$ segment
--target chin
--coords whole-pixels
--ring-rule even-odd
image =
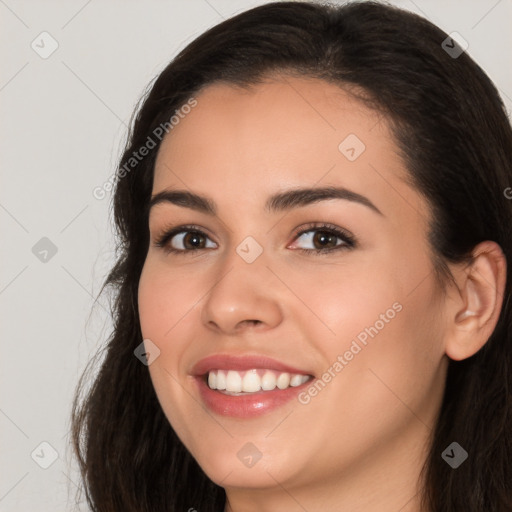
[[[230,487],[261,489],[275,487],[276,481],[281,482],[288,479],[291,475],[286,475],[274,464],[267,460],[260,459],[250,467],[245,465],[237,460],[235,462],[231,456],[226,457],[221,454],[217,457],[212,457],[196,459],[208,478],[218,485],[225,488]]]
[[[216,439],[202,439],[190,450],[193,456],[210,480],[222,487],[264,488],[270,488],[291,480],[299,474],[304,475],[304,468],[306,464],[298,455],[296,447],[283,445],[283,439],[265,439],[265,434],[259,436],[241,436],[222,440]],[[213,450],[211,446],[217,446]]]

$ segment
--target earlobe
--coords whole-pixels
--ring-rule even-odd
[[[452,318],[448,336],[446,340],[446,353],[452,360],[462,360],[472,356],[482,348],[490,337],[496,326],[501,310],[506,279],[506,259],[499,245],[490,241],[485,241],[476,246],[473,251],[471,263],[462,271],[457,283],[459,290],[459,299],[452,310]]]

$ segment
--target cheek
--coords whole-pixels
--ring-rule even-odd
[[[364,340],[365,330],[376,323],[379,331],[391,320],[395,319],[397,306],[392,306],[401,300],[400,283],[395,277],[378,266],[372,267],[364,262],[358,264],[330,265],[313,272],[305,272],[294,278],[293,288],[298,298],[302,299],[300,306],[303,312],[295,311],[294,320],[308,319],[304,326],[312,339],[316,341],[325,352],[336,354],[346,346],[347,350],[352,339],[361,334],[360,338]],[[381,320],[382,314],[386,323]]]
[[[145,338],[158,340],[162,343],[171,338],[173,333],[187,318],[193,311],[194,306],[201,297],[198,281],[174,271],[170,271],[157,264],[148,261],[145,265],[140,279],[138,293],[138,307],[142,333]]]
[[[194,420],[193,414],[199,414],[193,407],[191,410],[189,395],[183,392],[184,369],[182,364],[183,356],[187,349],[187,337],[183,335],[183,330],[194,315],[194,305],[202,295],[194,286],[194,279],[185,279],[183,275],[165,268],[149,260],[145,264],[139,283],[138,296],[138,305],[142,336],[156,344],[160,350],[160,354],[148,368],[155,392],[166,417],[184,443],[191,446],[194,437],[190,435],[189,421]],[[192,411],[188,419],[184,417],[183,411]]]
[[[444,352],[440,304],[441,300],[433,276],[425,278],[429,271],[429,262],[425,257],[416,259],[417,265],[395,265],[392,260],[372,265],[362,262],[360,271],[355,265],[313,274],[304,273],[304,277],[297,281],[294,289],[299,297],[305,297],[309,312],[304,309],[300,316],[296,310],[295,316],[325,362],[325,369],[343,377],[332,379],[333,400],[341,399],[349,404],[354,396],[366,402],[367,410],[372,412],[383,404],[403,401],[420,405],[437,385],[435,381],[439,371]]]

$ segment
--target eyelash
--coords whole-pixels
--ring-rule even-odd
[[[343,250],[352,249],[357,246],[356,238],[347,231],[334,225],[326,223],[312,223],[302,227],[294,233],[294,240],[311,231],[324,232],[335,236],[344,242],[331,248],[319,249],[304,249],[300,248],[294,249],[308,255],[326,255],[336,251]],[[167,253],[182,254],[193,253],[202,249],[177,249],[173,248],[168,244],[175,235],[183,233],[196,233],[207,238],[208,237],[199,226],[193,225],[183,225],[164,232],[154,243],[155,246],[163,249]]]

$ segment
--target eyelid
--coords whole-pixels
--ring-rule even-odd
[[[324,222],[313,222],[308,224],[301,226],[294,231],[293,236],[294,239],[308,232],[313,231],[325,231],[332,232],[336,234],[350,242],[356,242],[356,238],[347,230],[339,226],[332,224]]]

